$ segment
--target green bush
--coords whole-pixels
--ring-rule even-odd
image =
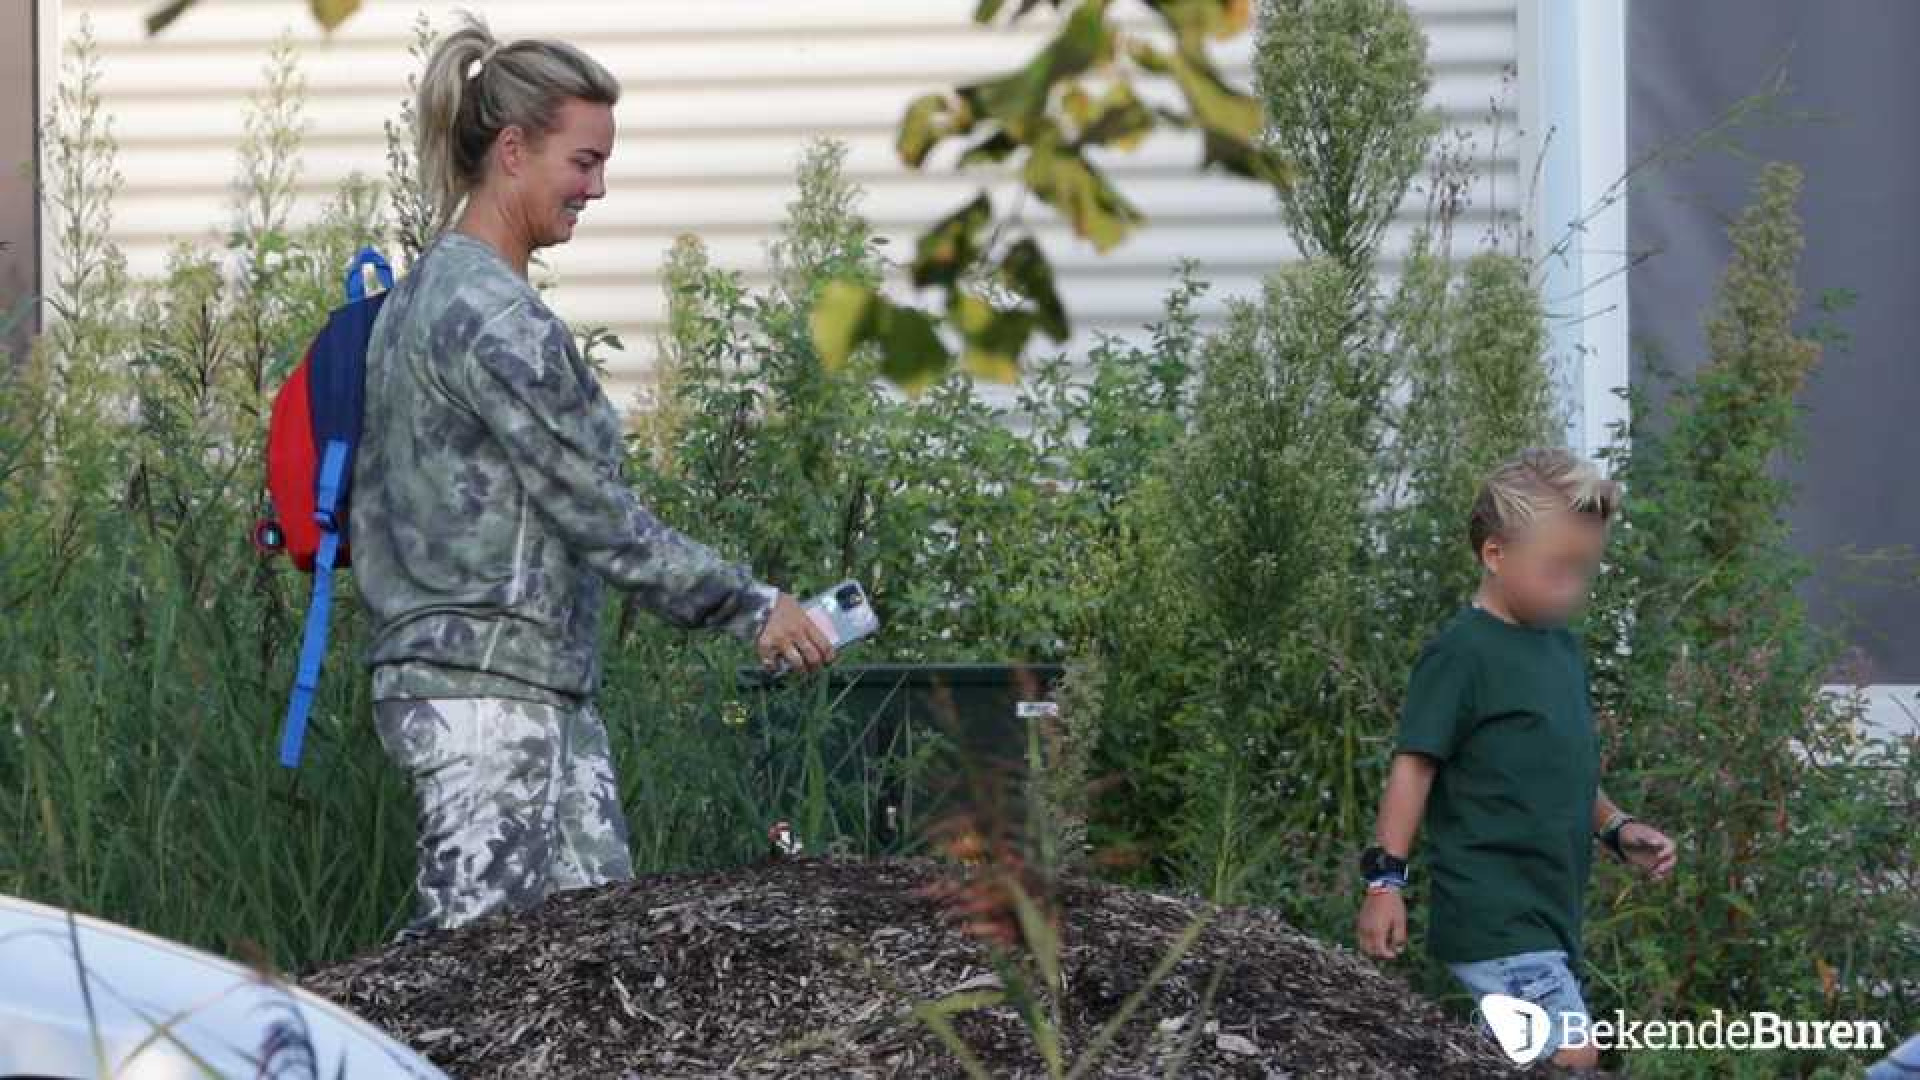
[[[1404,261],[1399,286],[1385,295],[1377,288],[1380,229],[1405,198],[1438,127],[1426,105],[1425,43],[1404,5],[1369,0],[1269,4],[1255,60],[1274,135],[1301,177],[1281,208],[1297,246],[1312,257],[1273,276],[1259,299],[1235,306],[1226,329],[1195,345],[1202,362],[1177,369],[1183,385],[1162,395],[1187,431],[1180,439],[1148,444],[1144,484],[1116,505],[1120,527],[1097,561],[1090,646],[1105,673],[1098,769],[1120,780],[1119,795],[1098,808],[1103,842],[1138,851],[1152,880],[1179,882],[1222,899],[1248,896],[1280,902],[1304,925],[1344,938],[1351,918],[1347,863],[1370,829],[1401,682],[1419,644],[1466,595],[1474,573],[1460,522],[1478,474],[1517,448],[1554,437],[1542,317],[1524,262],[1488,251],[1457,262],[1445,248],[1454,207],[1446,207]]]
[[[1776,164],[1761,171],[1754,200],[1729,229],[1733,252],[1707,330],[1708,361],[1692,380],[1677,384],[1664,411],[1640,402],[1616,464],[1630,494],[1593,623],[1596,692],[1608,725],[1608,786],[1618,801],[1665,827],[1681,844],[1682,871],[1669,889],[1653,890],[1613,868],[1601,874],[1593,948],[1603,998],[1640,1015],[1697,1016],[1717,1007],[1730,1013],[1769,1009],[1793,1019],[1881,1019],[1895,1041],[1920,1025],[1920,908],[1920,763],[1912,744],[1862,745],[1857,702],[1822,692],[1836,677],[1840,641],[1809,624],[1798,590],[1808,566],[1791,551],[1784,513],[1793,492],[1778,474],[1781,458],[1797,451],[1798,393],[1820,354],[1814,339],[1800,329],[1798,169]],[[1753,1055],[1743,1075],[1805,1074],[1821,1055]],[[1723,1075],[1721,1062],[1674,1054],[1648,1063],[1646,1075]]]

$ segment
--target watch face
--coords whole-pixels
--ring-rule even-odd
[[[1393,857],[1380,848],[1372,846],[1363,852],[1361,858],[1361,871],[1363,876],[1369,878],[1388,873],[1404,870],[1404,862]]]

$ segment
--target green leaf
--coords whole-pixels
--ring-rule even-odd
[[[1174,32],[1182,51],[1196,54],[1203,48],[1206,38],[1226,39],[1244,32],[1250,24],[1252,13],[1251,0],[1148,0],[1150,6],[1156,10]]]
[[[165,30],[182,15],[197,4],[198,0],[173,0],[148,15],[145,21],[146,31],[149,36],[157,35]]]
[[[981,23],[990,23],[1004,6],[1006,0],[980,0],[974,14],[974,21]],[[1013,18],[1017,20],[1043,4],[1057,8],[1063,0],[1022,0]]]
[[[979,233],[991,221],[992,209],[988,196],[982,193],[935,225],[920,237],[915,258],[910,269],[913,283],[918,287],[953,284],[979,257]]]
[[[1077,234],[1089,240],[1102,254],[1118,245],[1144,217],[1076,150],[1052,142],[1032,146],[1022,177],[1030,190],[1051,205],[1071,223]]]
[[[1164,51],[1144,41],[1131,38],[1128,43],[1128,54],[1133,63],[1149,73],[1159,75],[1170,75],[1172,70],[1171,61]]]
[[[1120,81],[1111,87],[1101,99],[1089,122],[1081,124],[1077,145],[1108,145],[1122,151],[1131,150],[1154,126],[1154,114],[1137,98],[1130,82]]]
[[[875,323],[873,335],[882,350],[882,372],[906,393],[916,395],[928,387],[951,367],[953,357],[939,337],[932,317],[915,308],[896,305],[876,296],[874,300]]]
[[[1022,238],[1011,246],[1002,260],[1000,268],[1001,279],[1007,286],[1032,304],[1036,325],[1057,343],[1065,340],[1069,328],[1065,310],[1056,291],[1050,264],[1035,239],[1030,235]]]
[[[896,138],[896,150],[903,163],[915,168],[920,167],[933,147],[944,138],[970,129],[972,120],[957,109],[949,95],[937,92],[923,95],[912,102],[903,117]]]
[[[362,0],[310,0],[311,8],[315,17],[326,31],[330,32],[336,29],[360,8]]]
[[[876,327],[876,307],[884,302],[873,288],[851,282],[835,281],[827,284],[821,289],[810,317],[810,327],[816,351],[827,369],[836,370],[844,366],[855,349],[873,337]]]
[[[960,87],[958,93],[977,115],[995,118],[1015,140],[1026,141],[1036,138],[1034,127],[1044,115],[1056,85],[1072,79],[1111,59],[1114,39],[1105,21],[1106,0],[1082,0],[1060,31],[1025,67],[1009,74]]]
[[[1018,379],[1019,359],[1035,323],[1029,312],[997,310],[986,300],[972,293],[955,290],[949,312],[952,321],[962,332],[965,345],[960,363],[972,374],[989,381],[1011,383]]]
[[[933,319],[916,308],[894,304],[870,286],[840,280],[823,286],[809,319],[816,351],[827,369],[842,369],[856,349],[872,342],[882,352],[881,372],[911,395],[928,387],[952,365],[952,354],[940,340]]]
[[[959,165],[963,167],[979,164],[998,164],[1005,161],[1021,145],[1003,131],[998,131],[979,141],[963,153],[959,160]]]
[[[1196,58],[1177,51],[1170,57],[1171,73],[1181,90],[1196,121],[1203,127],[1229,137],[1250,140],[1260,133],[1263,119],[1261,106],[1257,100],[1228,86],[1204,57]]]
[[[1082,129],[1090,123],[1093,115],[1093,102],[1082,84],[1076,81],[1068,87],[1061,97],[1061,111],[1076,129]]]
[[[1248,140],[1230,138],[1209,129],[1204,132],[1203,145],[1203,167],[1216,166],[1241,177],[1262,181],[1276,187],[1286,187],[1291,183],[1292,171],[1275,151]]]

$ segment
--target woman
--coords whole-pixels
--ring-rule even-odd
[[[568,240],[584,207],[602,197],[619,87],[603,67],[569,44],[536,40],[499,44],[480,21],[468,15],[432,52],[417,95],[418,157],[439,234],[386,301],[369,344],[365,426],[354,472],[350,538],[357,585],[375,627],[369,655],[379,738],[410,777],[420,801],[418,928],[454,926],[495,910],[527,908],[551,892],[631,877],[630,853],[604,726],[594,711],[604,581],[634,593],[650,609],[680,626],[722,628],[756,644],[763,663],[812,671],[832,660],[831,644],[794,601],[658,521],[621,480],[622,424],[563,324],[525,280],[532,251]]]

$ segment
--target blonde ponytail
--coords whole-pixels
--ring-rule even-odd
[[[478,16],[460,11],[456,28],[435,45],[419,83],[416,105],[416,152],[421,177],[431,209],[432,232],[437,235],[452,222],[466,198],[483,179],[488,152],[500,131],[516,125],[535,139],[551,129],[560,106],[569,98],[611,106],[619,101],[619,84],[603,66],[569,43],[545,40],[521,40],[502,45]]]

